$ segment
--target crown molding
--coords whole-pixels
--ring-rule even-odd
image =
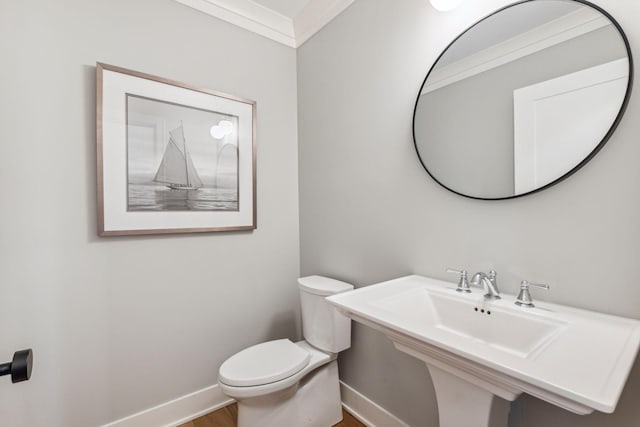
[[[294,19],[294,32],[296,40],[296,47],[300,46],[352,4],[356,0],[335,0],[331,1],[325,0],[311,0],[304,8]]]
[[[291,19],[272,10],[264,7],[250,0],[174,0],[180,3],[230,23],[276,41],[285,45],[292,47],[296,47],[295,37],[293,31],[293,24]]]
[[[278,13],[251,0],[174,0],[182,4],[235,25],[293,48],[297,48],[310,38],[345,9],[352,4],[354,0],[311,0],[296,17],[290,18]]]

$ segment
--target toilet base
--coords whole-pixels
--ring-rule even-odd
[[[337,359],[311,372],[294,385],[278,392],[262,396],[244,399],[238,399],[238,427],[280,427],[285,426],[308,427],[331,427],[342,420],[342,416]]]

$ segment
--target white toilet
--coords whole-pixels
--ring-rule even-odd
[[[325,297],[354,289],[352,285],[322,276],[311,276],[298,279],[300,295],[304,341],[294,343],[287,339],[274,340],[249,347],[232,356],[220,366],[218,383],[224,393],[238,402],[238,427],[280,427],[285,426],[308,427],[330,427],[342,420],[340,392],[338,378],[337,353],[350,347],[351,335],[350,319],[342,315],[325,301]]]

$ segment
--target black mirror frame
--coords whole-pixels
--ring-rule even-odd
[[[633,59],[629,42],[627,36],[618,22],[607,12],[602,8],[586,0],[570,0],[590,7],[598,11],[611,21],[618,31],[624,43],[628,58],[629,64],[629,73],[626,93],[621,108],[607,133],[599,144],[578,164],[566,173],[555,180],[543,186],[528,192],[511,196],[492,198],[487,198],[474,196],[461,193],[446,186],[433,175],[428,169],[419,152],[416,137],[415,125],[417,108],[423,89],[434,68],[441,58],[453,44],[465,34],[477,25],[489,18],[501,12],[506,9],[525,3],[538,0],[522,0],[503,7],[482,18],[470,26],[451,41],[434,62],[419,89],[414,108],[412,123],[412,131],[414,146],[419,160],[424,169],[432,179],[447,190],[464,197],[479,200],[507,200],[521,197],[542,191],[555,185],[568,178],[580,169],[594,157],[603,147],[613,134],[620,122],[626,110],[632,92],[634,69]]]

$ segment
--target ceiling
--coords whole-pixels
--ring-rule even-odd
[[[354,0],[175,0],[178,2],[243,28],[291,47],[297,48],[354,2]]]

